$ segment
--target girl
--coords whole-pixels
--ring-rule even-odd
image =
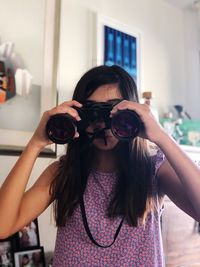
[[[175,142],[163,129],[155,119],[146,104],[139,104],[136,86],[132,78],[124,70],[117,66],[99,66],[88,71],[79,81],[74,91],[73,100],[64,103],[44,113],[40,123],[29,143],[3,184],[0,193],[0,237],[5,238],[20,229],[38,216],[53,202],[56,222],[58,229],[54,257],[53,267],[80,266],[90,267],[99,266],[147,267],[164,266],[164,261],[161,236],[160,221],[164,194],[168,195],[175,204],[196,220],[200,222],[200,170],[188,157]],[[121,110],[129,109],[134,111],[139,115],[144,127],[136,138],[128,142],[119,141],[112,133],[110,129],[105,130],[106,143],[103,138],[95,138],[91,144],[87,133],[94,133],[95,129],[104,129],[104,121],[100,120],[89,125],[84,134],[77,132],[68,146],[66,155],[46,168],[31,189],[25,192],[26,185],[35,161],[41,150],[50,142],[45,133],[45,126],[50,116],[59,113],[66,113],[72,116],[77,122],[81,119],[76,109],[83,107],[84,102],[94,102],[117,103],[109,114],[111,118]],[[156,144],[158,148],[156,155],[152,156],[147,140]]]

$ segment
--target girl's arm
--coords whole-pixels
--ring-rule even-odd
[[[18,219],[24,194],[28,181],[31,172],[36,159],[40,151],[40,149],[35,146],[30,141],[29,143],[18,160],[8,176],[3,184],[0,189],[0,238],[4,238],[7,236],[9,236],[16,224],[17,219]],[[31,197],[33,202],[35,200],[34,193]],[[45,195],[40,197],[45,198]],[[32,212],[35,214],[35,211]],[[26,214],[24,217],[26,218]]]
[[[49,191],[50,185],[52,180],[55,176],[58,168],[58,163],[55,163],[49,166],[42,174],[32,188],[25,193],[25,190],[34,164],[41,150],[47,145],[51,143],[48,139],[45,132],[46,124],[50,116],[59,113],[68,113],[79,121],[79,117],[77,111],[71,107],[74,106],[81,107],[81,104],[76,101],[63,102],[64,103],[53,109],[44,113],[39,125],[30,141],[6,179],[0,189],[0,240],[12,234],[38,216],[49,204],[51,197]],[[78,138],[78,133],[74,136]]]
[[[157,173],[161,190],[164,194],[168,195],[171,200],[179,207],[189,215],[193,217],[195,220],[200,221],[200,171],[199,167],[195,164],[172,138],[165,133],[164,132],[156,142],[165,155],[167,160],[163,163]]]
[[[165,155],[167,160],[161,166],[157,173],[159,177],[160,186],[162,191],[170,197],[175,204],[188,214],[198,221],[200,221],[200,169],[196,165],[187,155],[173,139],[168,135],[157,121],[153,115],[149,106],[145,104],[140,104],[135,102],[129,101],[124,100],[115,106],[111,112],[111,117],[119,110],[129,109],[135,111],[140,117],[143,123],[144,127],[143,131],[140,133],[140,137],[146,138],[158,145]]]

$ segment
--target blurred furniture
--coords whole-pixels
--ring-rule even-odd
[[[166,132],[172,136],[179,144],[189,146],[200,147],[200,120],[183,119],[179,118],[175,118],[171,117],[173,118],[161,118],[159,119]]]
[[[200,267],[200,240],[199,225],[196,221],[181,210],[168,198],[166,197],[164,204],[165,207],[163,212],[162,219],[162,230],[164,251],[165,253],[166,267]],[[200,148],[187,146],[183,146],[183,148],[187,153],[196,163],[196,164],[200,165]]]

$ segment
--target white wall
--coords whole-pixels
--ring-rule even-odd
[[[71,97],[72,92],[76,83],[80,77],[86,70],[92,66],[95,59],[92,55],[93,45],[94,28],[91,23],[94,19],[94,14],[97,12],[110,17],[139,30],[141,34],[141,48],[142,58],[141,73],[142,77],[141,82],[141,90],[152,90],[155,94],[158,106],[162,112],[169,105],[177,103],[185,105],[187,95],[185,90],[186,88],[185,75],[185,46],[184,44],[185,36],[184,12],[160,0],[95,0],[62,0],[61,21],[60,59],[58,83],[60,94],[59,100],[60,102]],[[41,241],[46,251],[53,250],[54,246],[56,229],[50,222],[50,211],[49,209],[39,217]],[[0,182],[4,179],[13,165],[17,158],[1,156],[0,159],[1,164],[0,175]],[[39,158],[36,163],[35,167],[31,176],[30,185],[39,175],[42,171],[52,160]],[[0,0],[2,5],[4,1]]]
[[[77,81],[86,70],[91,67],[95,59],[92,55],[94,28],[91,24],[96,12],[112,18],[137,30],[141,33],[141,54],[142,58],[141,67],[141,91],[150,90],[155,93],[156,101],[158,106],[161,111],[169,105],[176,103],[185,104],[184,44],[184,35],[183,12],[177,8],[170,5],[160,0],[155,0],[151,1],[145,0],[117,0],[119,1],[109,0],[94,1],[86,0],[62,0],[61,40],[60,45],[60,64],[59,87],[62,91],[61,100],[69,98]]]
[[[193,118],[200,119],[199,98],[200,100],[200,19],[198,20],[198,11],[193,9],[189,9],[184,11],[184,22],[185,36],[184,40],[185,48],[185,74],[186,96],[186,108]],[[200,14],[199,17],[200,18]]]

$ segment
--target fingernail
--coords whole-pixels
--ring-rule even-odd
[[[80,121],[81,120],[80,116],[78,116],[76,117],[77,121]]]

